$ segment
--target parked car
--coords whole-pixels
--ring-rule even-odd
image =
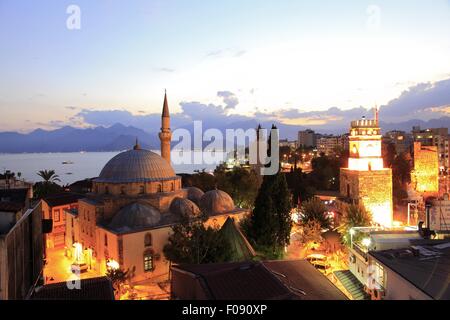
[[[328,261],[328,257],[322,254],[311,254],[306,257],[306,260],[310,262],[313,266],[324,274],[327,275],[331,272],[331,265]]]

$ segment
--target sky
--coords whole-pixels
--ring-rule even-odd
[[[183,0],[58,0],[0,0],[0,131],[10,130],[27,132],[36,128],[57,128],[65,125],[80,126],[103,125],[121,121],[124,115],[137,118],[160,114],[165,89],[167,89],[172,113],[206,120],[211,112],[223,116],[268,119],[276,118],[284,123],[298,125],[321,124],[361,113],[361,108],[369,109],[376,105],[380,106],[387,120],[399,121],[414,117],[428,119],[450,113],[450,41],[450,0],[346,1],[291,1],[229,0],[225,1]]]

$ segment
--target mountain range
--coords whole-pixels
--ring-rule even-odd
[[[67,126],[54,130],[48,130],[38,129],[26,134],[15,132],[0,132],[0,153],[22,153],[71,152],[88,151],[86,152],[117,151],[130,149],[138,138],[141,147],[148,149],[159,149],[158,127],[151,130],[144,130],[131,126],[126,126],[118,123],[109,127],[100,126],[93,128],[76,128]],[[450,116],[427,121],[416,119],[398,123],[379,122],[383,132],[394,130],[401,130],[410,132],[413,126],[419,126],[423,128],[442,127],[450,127]],[[274,121],[274,123],[280,130],[280,138],[286,138],[292,140],[296,140],[298,131],[310,128],[319,133],[329,133],[340,134],[348,131],[348,127],[328,125],[314,126],[306,126],[289,125]],[[223,132],[227,129],[243,129],[256,128],[259,122],[255,119],[228,123],[218,130]],[[263,128],[271,129],[272,122],[260,122]],[[193,125],[188,125],[183,128],[193,133]],[[202,143],[206,146],[209,141]],[[209,128],[204,126],[203,131]]]

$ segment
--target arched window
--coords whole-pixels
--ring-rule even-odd
[[[141,194],[145,194],[145,187],[144,186],[140,186],[139,194],[140,193]]]
[[[162,186],[163,185],[159,184],[157,186],[157,191],[158,193],[162,192]]]
[[[109,187],[107,186],[105,186],[105,194],[109,194]]]
[[[174,182],[172,182],[171,185],[171,191],[175,191],[174,184]]]
[[[150,233],[146,233],[148,234],[145,234],[145,240],[144,238],[145,247],[151,247],[152,245],[152,235]]]
[[[126,191],[125,193],[126,189],[125,191],[125,186],[121,186],[121,189],[120,190],[122,195],[125,195]]]

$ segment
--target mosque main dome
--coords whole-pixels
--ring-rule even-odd
[[[133,149],[119,154],[110,160],[104,167],[95,182],[102,183],[123,183],[146,182],[160,181],[178,179],[170,163],[159,155],[151,151],[142,149],[136,147]]]

